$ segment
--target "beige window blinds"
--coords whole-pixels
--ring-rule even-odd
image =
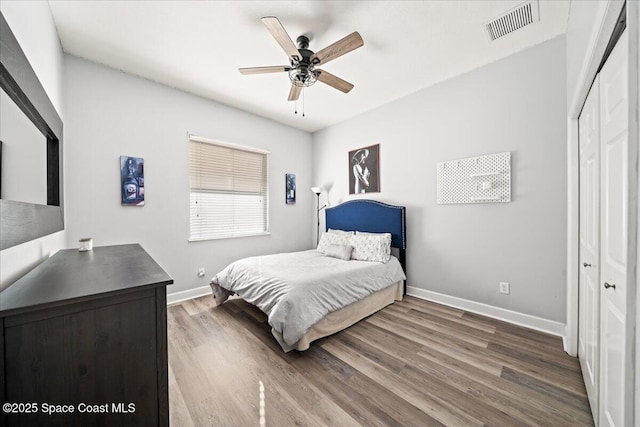
[[[219,142],[190,135],[190,159],[189,163],[190,181],[190,240],[202,240],[238,237],[265,234],[269,232],[268,203],[268,151]]]

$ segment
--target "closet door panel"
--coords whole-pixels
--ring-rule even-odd
[[[601,156],[601,209],[600,213],[601,229],[601,275],[600,279],[601,309],[600,349],[601,353],[600,378],[601,388],[599,418],[600,426],[615,426],[622,427],[630,424],[630,414],[625,380],[627,375],[626,368],[626,316],[628,213],[628,115],[629,104],[627,74],[628,70],[628,34],[624,32],[600,73]]]
[[[599,272],[600,228],[599,212],[600,192],[600,177],[599,173],[600,159],[599,78],[596,77],[579,119],[580,191],[580,257],[579,290],[579,358],[593,416],[597,419],[598,407],[599,365],[600,361],[599,346],[600,308]]]

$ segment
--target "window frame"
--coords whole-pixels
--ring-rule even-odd
[[[193,242],[230,239],[270,235],[270,179],[270,151],[249,146],[221,141],[194,135],[188,133],[189,151],[188,169],[189,179],[189,236],[188,241]],[[253,232],[244,234],[232,235],[224,235],[208,237],[192,237],[191,195],[195,191],[191,186],[191,158],[192,142],[209,144],[220,147],[263,155],[265,156],[265,180],[264,184],[265,192],[264,222],[265,226],[265,230],[260,232]]]

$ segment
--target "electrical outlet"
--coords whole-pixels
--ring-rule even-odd
[[[509,294],[510,292],[510,284],[507,282],[500,282],[499,285],[499,292],[503,294]]]
[[[205,268],[199,268],[198,271],[198,276],[200,277],[204,277],[205,275]]]

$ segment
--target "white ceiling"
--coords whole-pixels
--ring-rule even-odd
[[[321,129],[452,77],[500,59],[566,32],[569,10],[569,1],[540,1],[540,21],[491,43],[484,32],[483,24],[523,2],[521,1],[243,1],[70,1],[51,0],[50,5],[64,51],[79,56],[311,132]],[[364,46],[327,64],[322,68],[356,85],[348,95],[319,82],[305,90],[305,117],[294,115],[294,103],[287,101],[290,85],[287,73],[241,76],[238,67],[287,65],[288,58],[259,19],[264,16],[277,16],[293,40],[302,34],[311,35],[310,50],[317,51],[357,30],[364,40]]]

